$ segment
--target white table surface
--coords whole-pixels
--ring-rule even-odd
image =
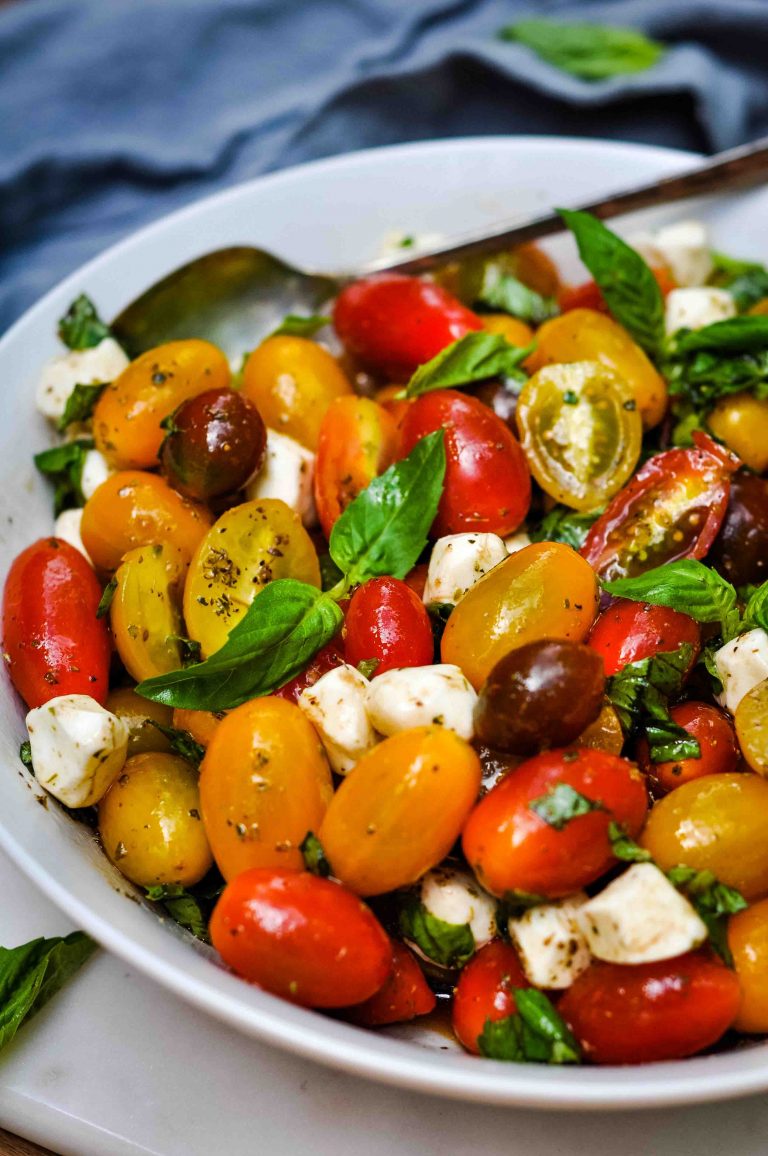
[[[577,1115],[489,1108],[423,1096],[346,1076],[247,1039],[192,1009],[120,961],[101,953],[26,1027],[0,1057],[0,1124],[66,1156],[212,1156],[304,1156],[519,1156],[720,1156],[764,1156],[768,1148],[768,1096],[677,1111]],[[71,925],[0,855],[0,941],[9,947],[36,936],[67,933]]]

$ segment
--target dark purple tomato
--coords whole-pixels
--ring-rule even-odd
[[[259,412],[249,400],[233,390],[225,388],[206,391],[184,402],[171,416],[168,423],[168,433],[161,449],[162,469],[170,484],[180,492],[194,499],[205,501],[233,493],[242,488],[263,466],[266,448],[266,428]]]
[[[768,577],[768,479],[740,470],[732,476],[729,501],[723,522],[706,561],[716,567],[733,585],[762,584]]]
[[[490,408],[509,428],[516,437],[517,433],[515,417],[520,389],[519,383],[496,378],[477,385],[466,391]]]

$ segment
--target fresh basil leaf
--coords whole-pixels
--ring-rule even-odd
[[[21,743],[19,750],[19,756],[20,760],[25,767],[32,769],[33,765],[32,761],[31,744],[29,740],[26,740]]]
[[[414,398],[435,390],[454,388],[498,376],[526,379],[519,366],[533,350],[534,346],[518,347],[511,345],[503,335],[482,331],[468,334],[449,345],[429,361],[419,367],[411,378],[405,390],[405,397]]]
[[[656,763],[681,760],[701,757],[701,748],[697,740],[670,718],[657,718],[646,720],[644,728],[649,747],[650,759]]]
[[[657,356],[663,348],[665,339],[664,316],[664,303],[659,286],[651,270],[639,253],[620,238],[595,217],[586,212],[557,209],[566,225],[574,235],[581,258],[599,287],[612,315],[651,356]]]
[[[33,1016],[78,970],[97,949],[97,944],[86,935],[78,930],[65,937],[40,938],[12,949],[0,947],[0,1050],[13,1039],[22,1023]]]
[[[651,853],[642,848],[633,840],[619,823],[613,821],[609,824],[608,835],[614,856],[618,859],[625,862],[648,862],[652,860]]]
[[[101,320],[93,302],[83,293],[73,301],[64,317],[59,321],[58,334],[63,343],[72,350],[79,351],[97,346],[106,338],[112,336],[110,328]]]
[[[96,610],[96,617],[100,619],[107,615],[110,609],[118,584],[116,577],[112,577],[106,584]]]
[[[714,570],[695,559],[685,558],[662,565],[637,576],[603,583],[603,588],[609,593],[616,596],[668,607],[686,614],[699,623],[720,623],[724,642],[729,641],[738,634],[741,628],[736,589]]]
[[[683,728],[673,722],[669,714],[668,702],[670,698],[679,695],[684,678],[691,664],[694,648],[685,642],[676,651],[660,653],[626,665],[607,681],[606,694],[616,711],[626,734],[644,733],[649,744],[651,761],[658,762],[687,758],[699,758],[701,754],[699,743]]]
[[[691,421],[690,412],[692,408],[697,424],[691,428],[704,428],[706,415],[720,398],[747,391],[760,400],[768,396],[768,350],[732,354],[708,351],[679,352],[674,349],[661,366],[673,399],[675,416],[679,420]]]
[[[63,509],[85,505],[85,500],[81,486],[82,471],[86,453],[94,447],[91,439],[81,439],[50,448],[35,455],[33,460],[36,467],[54,486],[54,515],[57,516]]]
[[[563,829],[571,820],[594,811],[605,811],[603,804],[588,798],[566,783],[560,782],[549,789],[546,794],[532,800],[528,804],[528,809],[534,812],[545,822],[558,831]]]
[[[532,542],[548,541],[561,542],[569,545],[578,551],[583,545],[590,529],[599,516],[604,512],[604,507],[587,512],[578,512],[563,506],[555,506],[544,518],[538,526],[528,532]]]
[[[313,874],[326,879],[332,875],[332,869],[321,842],[312,831],[308,832],[300,846],[300,850],[303,857],[305,869]]]
[[[311,337],[321,329],[329,324],[331,320],[330,316],[317,315],[301,316],[288,313],[281,323],[269,336],[290,336]]]
[[[414,942],[428,958],[441,965],[450,968],[458,968],[468,961],[475,952],[475,940],[469,924],[457,924],[449,923],[435,916],[419,901],[412,896],[401,909],[399,917],[399,927],[403,936]]]
[[[744,612],[744,628],[760,627],[768,632],[768,582],[765,582],[750,593],[747,600]]]
[[[510,1016],[494,1021],[487,1019],[477,1042],[481,1054],[487,1058],[513,1062],[533,1062],[555,1064],[579,1063],[581,1058],[577,1041],[546,995],[534,988],[513,990],[517,1011]]]
[[[720,253],[712,252],[713,271],[709,279],[709,283],[727,289],[733,297],[739,312],[745,312],[768,296],[768,270],[761,264],[732,258]]]
[[[407,457],[391,466],[367,486],[349,505],[334,524],[329,541],[330,554],[350,585],[361,583],[372,577],[388,575],[401,579],[412,569],[426,544],[429,530],[435,517],[442,494],[445,471],[444,433],[438,430],[421,439]]]
[[[91,418],[97,402],[106,387],[107,383],[91,384],[85,384],[77,383],[66,401],[64,412],[57,424],[58,431],[64,433],[70,424],[87,422]]]
[[[319,556],[319,560],[321,576],[321,588],[325,592],[335,589],[343,581],[344,577],[343,573],[327,552]]]
[[[160,723],[152,718],[146,721],[168,739],[173,752],[181,757],[197,768],[199,767],[205,755],[205,747],[194,739],[188,731]]]
[[[499,38],[520,43],[534,51],[541,59],[559,69],[586,81],[599,81],[646,70],[656,64],[666,49],[634,28],[582,22],[567,22],[545,19],[528,19],[501,28]]]
[[[223,647],[204,662],[143,681],[135,689],[143,696],[170,706],[210,711],[227,710],[253,698],[270,693],[302,671],[313,657],[337,632],[343,618],[342,612],[333,600],[316,588],[292,579],[279,579],[265,586],[232,631]]]
[[[669,879],[689,900],[708,929],[711,946],[730,967],[734,965],[727,939],[727,925],[729,916],[747,908],[748,904],[739,891],[721,883],[710,870],[699,871],[682,865],[673,868],[666,873]]]
[[[191,932],[197,939],[210,944],[207,922],[197,898],[182,886],[175,884],[152,885],[146,889],[146,896],[150,901],[161,904],[174,921]]]
[[[201,661],[201,643],[180,634],[171,634],[166,637],[166,641],[176,643],[180,648],[181,652],[182,666],[187,666],[196,664]]]
[[[484,268],[483,282],[476,301],[477,305],[507,313],[521,320],[537,325],[559,314],[559,308],[555,299],[551,297],[545,297],[529,287],[512,274],[505,272],[499,264],[489,261]]]
[[[678,353],[690,353],[704,351],[737,354],[768,351],[768,315],[745,315],[716,322],[697,330],[682,330],[674,335],[673,349]]]

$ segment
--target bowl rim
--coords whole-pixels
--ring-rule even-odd
[[[616,1110],[689,1104],[748,1095],[768,1089],[768,1044],[680,1061],[621,1068],[548,1068],[534,1065],[508,1064],[456,1055],[436,1061],[435,1051],[375,1034],[293,1006],[263,992],[247,989],[251,999],[243,999],[243,982],[219,969],[211,973],[209,963],[182,943],[181,947],[207,970],[160,956],[91,907],[41,865],[6,825],[0,821],[0,846],[44,894],[103,946],[195,1006],[238,1029],[274,1045],[346,1072],[415,1091],[495,1105],[568,1110]],[[413,154],[472,153],[497,148],[535,152],[565,145],[615,156],[641,153],[669,170],[671,162],[694,161],[699,154],[656,146],[584,137],[530,135],[457,137],[369,148],[309,162],[244,181],[192,201],[128,234],[62,279],[20,316],[0,338],[0,361],[7,346],[52,305],[52,300],[67,291],[79,292],[99,269],[125,257],[132,248],[201,213],[248,195],[251,190],[301,180],[307,173],[339,173],[354,165],[376,165]]]

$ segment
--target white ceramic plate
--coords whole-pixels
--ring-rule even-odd
[[[50,492],[35,474],[30,455],[49,443],[49,432],[33,408],[33,390],[43,360],[57,351],[56,322],[76,294],[87,291],[108,318],[157,279],[203,252],[222,246],[249,243],[264,246],[289,260],[328,270],[351,268],[377,255],[384,236],[392,231],[451,234],[557,204],[572,205],[588,197],[683,168],[694,159],[685,154],[638,146],[548,138],[480,138],[411,145],[360,153],[287,171],[223,192],[153,224],[94,260],[47,295],[0,342],[0,380],[3,384],[4,418],[0,432],[0,569],[3,579],[13,557],[35,538],[52,532]],[[208,952],[143,906],[105,859],[90,833],[54,805],[40,806],[38,789],[17,760],[25,713],[6,682],[0,693],[0,844],[33,881],[79,925],[110,949],[199,1007],[247,1033],[350,1072],[451,1097],[502,1104],[568,1108],[618,1108],[704,1101],[768,1089],[768,1044],[686,1061],[623,1069],[562,1069],[481,1061],[446,1048],[447,1040],[416,1026],[385,1035],[357,1029],[292,1006],[242,983],[217,966]],[[711,220],[717,245],[736,254],[768,260],[768,193],[759,192],[696,208]],[[572,248],[559,239],[551,250],[576,273]],[[678,209],[663,213],[663,220],[681,216]]]

